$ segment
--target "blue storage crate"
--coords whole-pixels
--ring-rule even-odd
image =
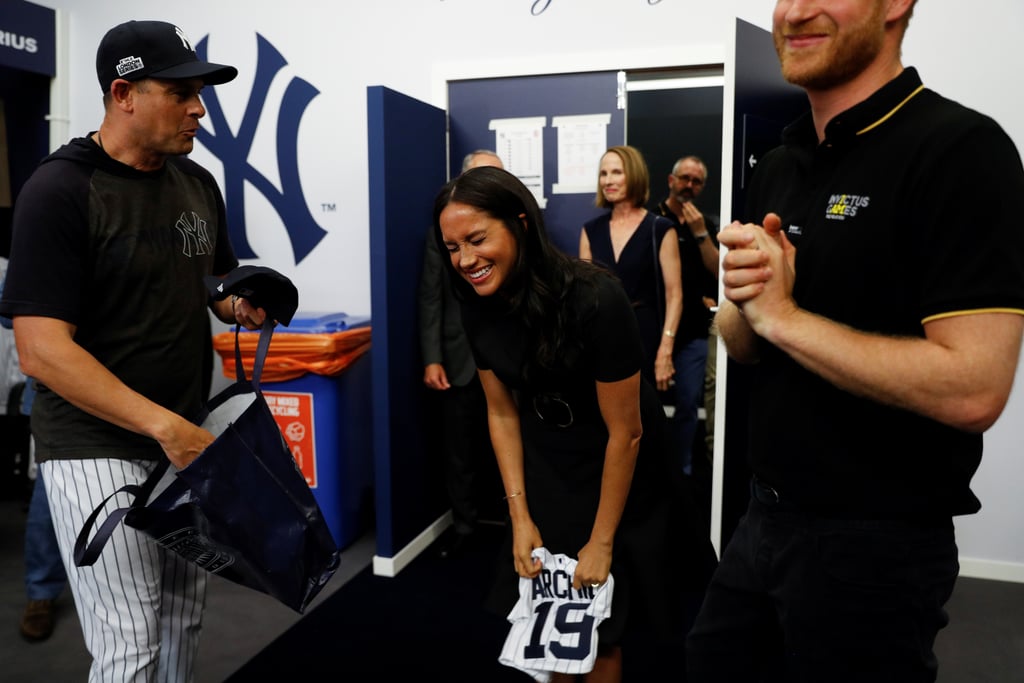
[[[262,381],[261,387],[307,480],[339,547],[343,549],[356,540],[370,525],[372,518],[373,467],[372,457],[371,404],[365,399],[371,393],[371,365],[368,351],[360,356],[340,374],[331,377],[310,373],[287,381]],[[277,328],[276,333],[330,333],[370,325],[369,318],[354,318],[341,313],[300,313],[296,314],[289,326]]]

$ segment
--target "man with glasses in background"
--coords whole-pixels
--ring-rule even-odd
[[[682,470],[689,475],[693,473],[693,449],[698,420],[698,411],[704,390],[708,358],[708,339],[712,317],[710,307],[716,301],[719,252],[715,238],[716,225],[695,206],[694,202],[704,189],[707,178],[707,166],[700,158],[690,155],[678,159],[668,177],[669,196],[656,207],[655,211],[675,223],[678,238],[682,273],[683,305],[682,316],[676,332],[673,357],[675,371],[673,391],[674,411],[670,424],[674,438],[678,440]]]

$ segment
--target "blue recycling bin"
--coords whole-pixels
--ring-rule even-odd
[[[368,351],[358,356],[339,374],[332,376],[308,372],[294,379],[279,381],[263,379],[261,388],[288,444],[320,507],[339,548],[347,547],[369,528],[372,517],[373,474],[371,421],[371,365]],[[284,334],[315,334],[341,332],[370,324],[369,318],[354,318],[342,313],[317,314],[298,312],[288,327],[275,330],[274,341]],[[266,367],[272,367],[275,356],[275,342],[272,340]]]

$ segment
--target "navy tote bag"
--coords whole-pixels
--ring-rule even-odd
[[[94,510],[80,531],[74,550],[77,566],[92,565],[119,522],[142,531],[162,545],[211,573],[261,592],[302,613],[335,572],[339,564],[340,553],[318,505],[296,463],[258,386],[275,324],[269,316],[260,333],[252,378],[247,380],[236,338],[236,381],[209,401],[198,421],[218,438],[186,468],[176,471],[165,458],[146,481],[121,487]],[[108,501],[119,493],[129,494],[131,504],[110,511],[90,541],[89,536]]]

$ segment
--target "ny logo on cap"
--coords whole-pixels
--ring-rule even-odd
[[[175,26],[175,31],[179,38],[182,42],[184,47],[191,52],[195,52],[195,51],[188,39],[185,35],[183,31],[179,27]]]

